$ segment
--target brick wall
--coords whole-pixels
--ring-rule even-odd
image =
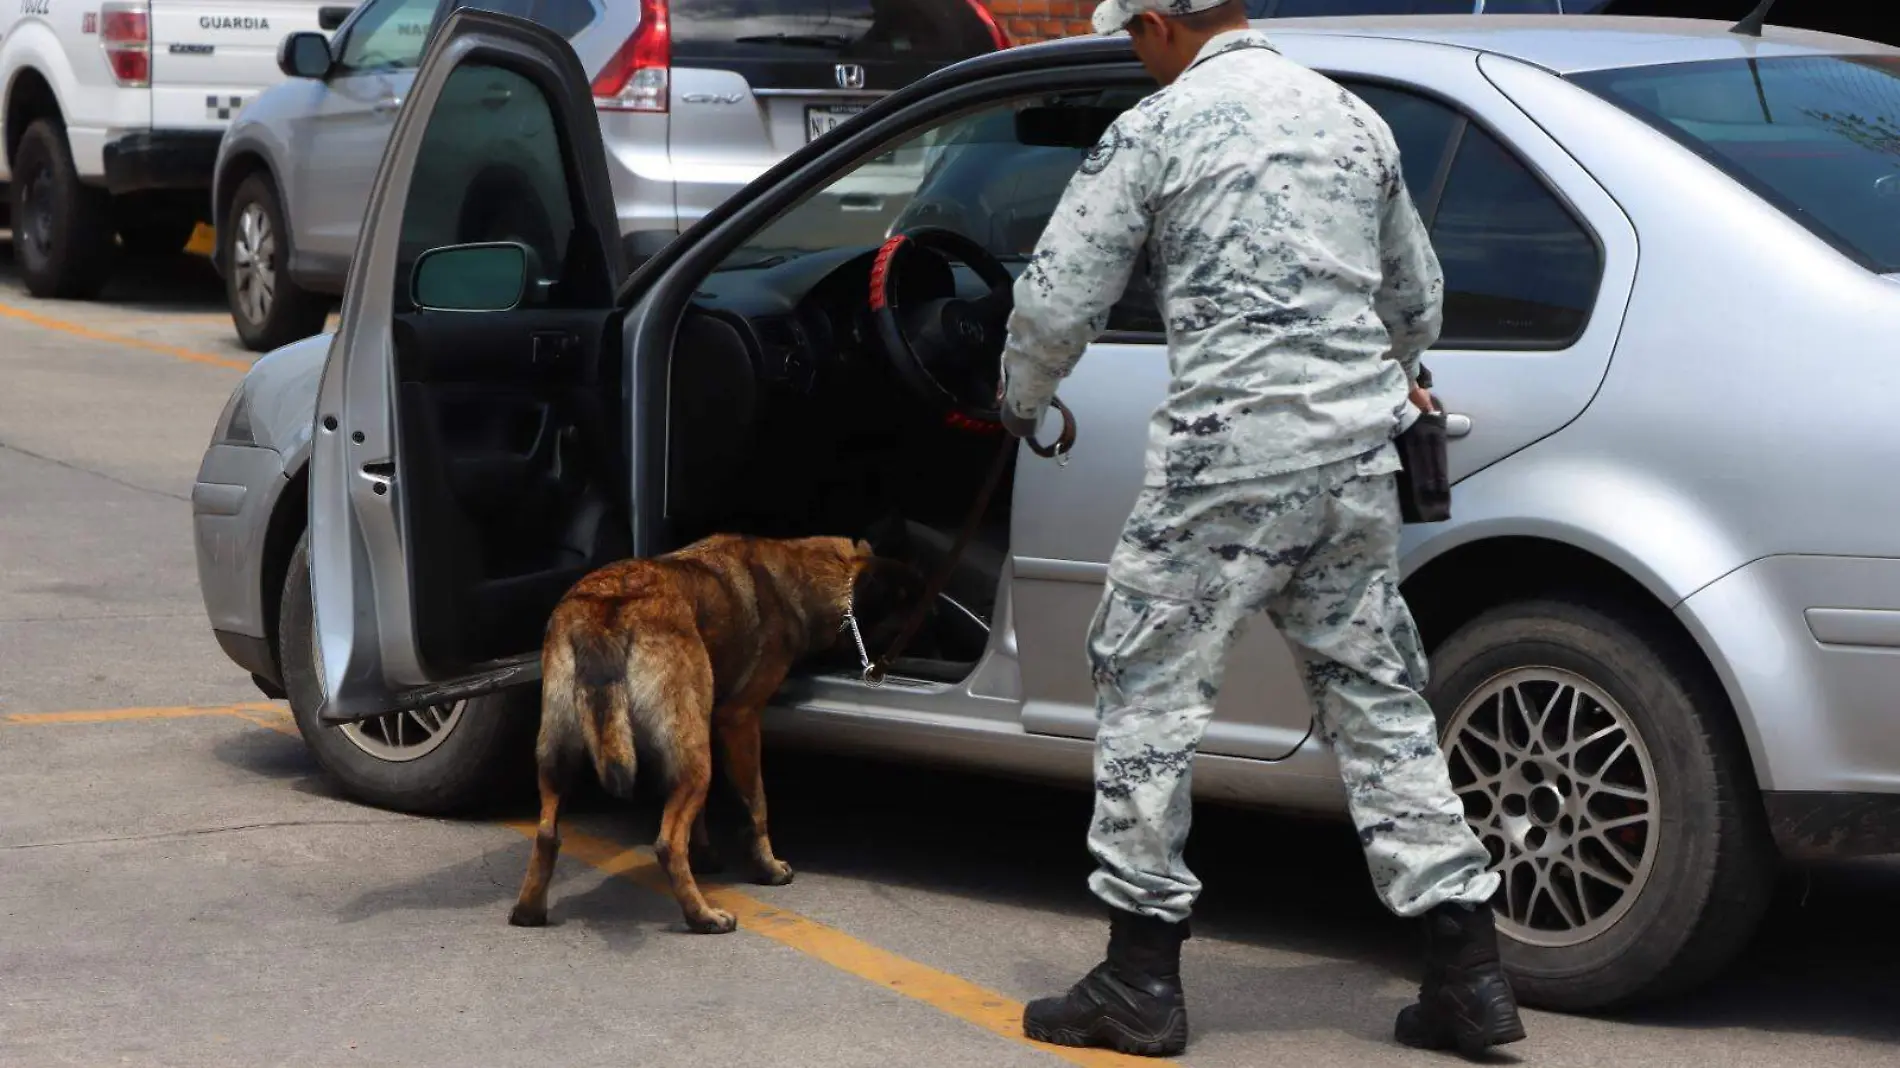
[[[1001,24],[1012,42],[1020,44],[1089,32],[1089,16],[1095,5],[1094,0],[985,0],[986,4]]]

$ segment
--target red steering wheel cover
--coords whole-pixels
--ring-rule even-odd
[[[909,240],[907,236],[900,234],[888,239],[878,250],[869,275],[870,284],[869,305],[873,312],[881,312],[889,306],[888,289],[890,268],[896,252]]]

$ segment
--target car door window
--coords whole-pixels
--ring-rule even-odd
[[[1377,110],[1391,129],[1399,147],[1404,180],[1430,236],[1445,276],[1444,323],[1437,347],[1563,347],[1580,334],[1594,302],[1601,271],[1600,251],[1590,234],[1549,188],[1490,133],[1447,104],[1397,86],[1340,78],[1341,83]]]
[[[338,74],[414,69],[419,63],[439,0],[371,0],[345,35],[337,62]]]
[[[431,248],[479,242],[518,241],[531,249],[530,278],[542,283],[526,302],[545,305],[558,297],[560,275],[574,223],[575,183],[567,165],[553,106],[535,82],[507,68],[471,62],[448,75],[418,148],[416,165],[402,215],[396,306],[408,309],[410,274],[415,258]]]
[[[1419,94],[1390,86],[1341,78],[1340,83],[1375,109],[1386,122],[1399,149],[1402,174],[1409,193],[1422,217],[1429,219],[1437,190],[1438,178],[1464,124],[1463,117],[1452,108]]]
[[[725,259],[723,271],[846,247],[874,247],[898,231],[924,226],[948,228],[976,241],[1015,273],[1026,263],[1087,149],[1024,144],[1018,137],[1016,114],[1026,106],[1056,104],[1095,106],[1120,111],[1153,92],[1152,86],[1128,86],[1014,98],[914,132],[881,154],[842,173],[760,231]],[[1123,299],[1110,316],[1109,331],[1160,335],[1162,326],[1145,268],[1138,264]]]
[[[1445,275],[1444,320],[1439,343],[1442,347],[1557,348],[1566,346],[1582,332],[1594,304],[1601,273],[1601,253],[1590,233],[1550,189],[1496,138],[1473,123],[1465,129],[1431,222],[1431,238]]]

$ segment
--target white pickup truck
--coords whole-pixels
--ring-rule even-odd
[[[0,134],[4,140],[0,179],[8,182],[15,257],[28,290],[35,295],[89,299],[104,289],[120,251],[174,251],[182,248],[198,221],[209,221],[213,167],[221,137],[232,116],[259,91],[282,80],[276,53],[286,35],[301,30],[326,32],[338,26],[354,4],[346,0],[0,0]]]

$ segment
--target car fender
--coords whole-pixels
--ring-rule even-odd
[[[278,348],[260,358],[246,375],[245,383],[256,444],[280,453],[286,478],[294,478],[308,461],[319,384],[334,334],[328,331]]]
[[[30,70],[40,76],[50,87],[64,123],[70,126],[77,120],[86,125],[97,125],[98,116],[87,115],[77,95],[82,91],[67,55],[54,31],[43,23],[24,21],[18,23],[0,44],[0,73],[4,74],[6,89],[6,105],[10,106],[21,76]],[[102,137],[87,139],[90,156],[82,156],[82,146],[69,143],[77,170],[84,176],[103,173]],[[11,178],[11,154],[9,150],[0,169],[0,178]],[[22,129],[5,131],[8,142],[15,143],[26,131]]]
[[[1653,596],[1660,607],[1680,621],[1717,676],[1743,734],[1751,761],[1764,786],[1775,779],[1771,748],[1755,713],[1758,707],[1709,629],[1698,622],[1692,598],[1752,562],[1749,554],[1690,487],[1675,484],[1654,469],[1638,466],[1614,455],[1560,448],[1562,432],[1455,484],[1451,520],[1441,524],[1407,526],[1400,541],[1401,574],[1408,580],[1451,551],[1496,539],[1536,539],[1584,552],[1621,572]]]
[[[293,210],[293,192],[286,187],[288,171],[284,164],[296,151],[282,135],[284,117],[305,104],[299,97],[309,95],[309,85],[290,82],[272,86],[250,101],[228,125],[221,139],[212,182],[213,227],[222,227],[237,185],[233,178],[234,166],[249,156],[260,162],[275,188],[279,202],[287,213]],[[294,263],[296,227],[291,223],[282,238],[287,242],[290,261]],[[212,260],[214,268],[223,273],[221,240],[213,251]]]
[[[1566,437],[1562,431],[1456,483],[1450,520],[1442,524],[1408,526],[1401,540],[1401,571],[1408,576],[1443,554],[1473,542],[1502,537],[1532,537],[1560,543],[1595,555],[1636,580],[1670,611],[1702,587],[1749,561],[1745,550],[1729,537],[1720,520],[1699,501],[1693,487],[1673,484],[1654,469],[1635,466],[1614,455],[1583,453],[1557,445]]]

